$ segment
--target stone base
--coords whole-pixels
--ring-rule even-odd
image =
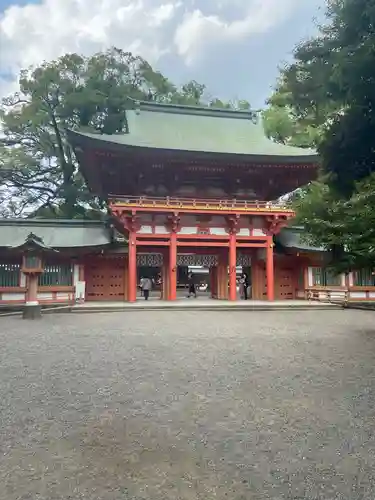
[[[32,320],[41,318],[41,307],[39,304],[33,305],[25,305],[23,309],[23,319],[30,319]]]

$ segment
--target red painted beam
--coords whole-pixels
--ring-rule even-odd
[[[137,238],[137,245],[140,246],[168,246],[170,245],[170,241],[164,241],[146,240],[138,240]]]
[[[198,247],[228,247],[229,243],[230,242],[208,242],[196,241],[192,242],[188,241],[182,241],[178,240],[176,244],[180,247],[193,247],[191,248]]]
[[[236,247],[239,248],[263,248],[267,247],[267,242],[263,243],[236,243]]]

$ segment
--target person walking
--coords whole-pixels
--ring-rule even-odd
[[[150,292],[152,288],[152,280],[149,278],[147,277],[142,279],[141,288],[142,286],[143,295],[146,301],[148,300]]]
[[[246,273],[244,273],[241,275],[240,282],[241,292],[241,296],[244,300],[248,300],[248,295],[249,281]]]
[[[141,296],[142,298],[143,296],[143,285],[144,279],[142,276],[139,283],[139,285]]]
[[[194,277],[192,273],[189,273],[188,276],[188,296],[186,297],[190,298],[193,293],[195,299],[196,297],[197,299],[196,286],[194,281]]]

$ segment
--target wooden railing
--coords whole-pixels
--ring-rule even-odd
[[[113,205],[123,205],[131,207],[148,208],[158,208],[200,210],[246,211],[273,212],[282,211],[294,216],[294,211],[289,208],[284,204],[261,201],[252,201],[232,199],[202,199],[196,198],[174,197],[122,196],[109,195]]]
[[[317,287],[315,288],[310,288],[305,290],[305,298],[310,301],[316,301],[333,303],[345,305],[350,299],[350,294],[348,289],[332,288],[321,288]]]

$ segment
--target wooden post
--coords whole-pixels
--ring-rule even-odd
[[[162,299],[164,300],[168,300],[169,296],[169,248],[167,248],[163,253],[163,257],[162,278]]]
[[[272,237],[273,236],[269,237],[267,242],[266,259],[266,268],[267,290],[267,298],[269,301],[273,301],[275,297],[274,288],[274,262],[273,241]]]
[[[41,316],[41,307],[39,303],[37,295],[38,289],[38,274],[31,273],[27,275],[27,282],[26,301],[25,306],[23,310],[23,319],[39,319]]]
[[[170,236],[170,240],[169,263],[169,300],[174,301],[177,297],[177,234],[173,231]]]
[[[38,284],[38,275],[36,274],[29,274],[27,277],[27,282],[26,301],[26,305],[37,305],[39,304],[37,296]]]
[[[234,302],[237,298],[237,291],[236,268],[236,233],[230,233],[229,246],[229,300]]]
[[[136,245],[136,236],[135,232],[129,232],[129,237],[128,268],[128,302],[135,302],[137,293],[137,259],[136,254],[137,256]]]

